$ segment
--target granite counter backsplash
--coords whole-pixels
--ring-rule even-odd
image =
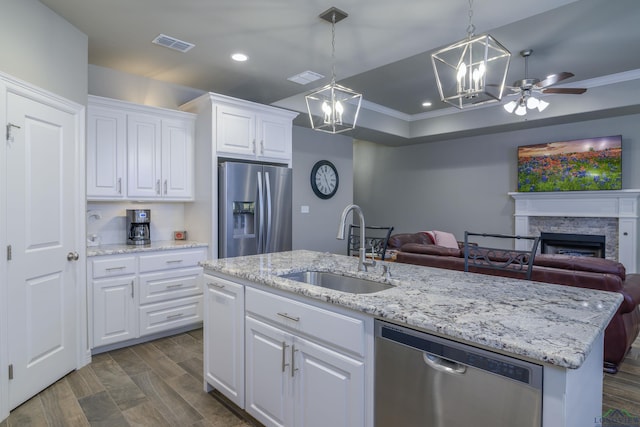
[[[206,243],[182,240],[178,241],[169,240],[167,241],[156,241],[146,245],[111,244],[102,245],[93,247],[88,247],[87,250],[86,256],[89,257],[104,255],[135,253],[150,251],[169,250],[202,247],[208,247]]]
[[[621,294],[565,286],[397,263],[385,263],[391,268],[391,278],[387,280],[394,288],[371,294],[351,294],[289,280],[278,276],[291,272],[311,269],[361,277],[381,282],[385,280],[380,264],[366,272],[357,272],[358,258],[326,253],[300,250],[287,252],[204,261],[205,272],[217,272],[369,314],[377,318],[384,319],[440,335],[567,368],[579,368],[591,350],[594,341],[606,327],[622,300]]]

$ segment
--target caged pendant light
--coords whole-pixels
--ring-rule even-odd
[[[335,76],[335,24],[348,16],[347,14],[334,7],[320,14],[320,18],[332,23],[332,70],[331,83],[305,96],[307,107],[312,128],[316,130],[334,134],[351,130],[355,128],[362,98],[362,95],[346,87],[337,84]]]
[[[472,8],[473,0],[469,0],[469,23],[467,29],[467,38],[439,50],[431,55],[433,65],[441,100],[461,109],[470,105],[476,105],[494,101],[499,101],[502,97],[511,54],[503,45],[490,35],[486,34],[478,36],[474,35],[475,27],[472,23],[473,12]]]

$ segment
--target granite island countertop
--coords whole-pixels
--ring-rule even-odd
[[[208,247],[206,243],[184,240],[169,240],[165,241],[153,241],[147,245],[110,244],[106,244],[97,246],[93,246],[87,247],[86,254],[87,257],[106,255],[124,254],[151,251],[170,250],[203,247]]]
[[[310,269],[338,273],[384,282],[380,262],[368,272],[357,272],[358,259],[354,257],[302,250],[296,251],[203,261],[205,272],[217,272],[372,315],[377,318],[399,323],[428,332],[507,353],[566,368],[579,368],[589,354],[595,340],[606,327],[624,298],[621,294],[587,289],[398,263],[384,263],[391,267],[390,283],[394,288],[371,294],[351,294],[289,280],[278,276],[286,273]]]

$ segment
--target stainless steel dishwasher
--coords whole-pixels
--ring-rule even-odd
[[[376,320],[375,332],[375,427],[468,427],[472,426],[485,427],[540,427],[542,416],[542,366],[487,351],[382,321]]]

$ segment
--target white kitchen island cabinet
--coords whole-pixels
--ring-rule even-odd
[[[357,270],[357,258],[311,251],[298,250],[285,252],[206,261],[203,265],[207,274],[245,285],[245,351],[246,371],[245,410],[266,425],[374,425],[373,366],[373,331],[368,325],[377,319],[542,366],[542,427],[581,427],[592,424],[602,416],[602,373],[604,330],[622,301],[621,294],[579,288],[402,264],[392,264],[393,273],[390,278],[383,275],[380,266],[363,273]],[[313,270],[389,284],[390,289],[369,293],[349,293],[294,280],[288,274]],[[484,411],[470,402],[456,407],[455,411]],[[403,393],[403,387],[398,385],[393,392]],[[207,335],[211,325],[205,322],[204,331]],[[417,400],[421,396],[405,396]]]
[[[246,355],[246,411],[266,426],[327,426],[346,427],[365,426],[366,410],[364,402],[365,398],[365,321],[248,287],[246,291]]]
[[[240,284],[208,275],[205,275],[205,302],[204,323],[208,325],[207,332],[204,336],[204,366],[205,388],[208,393],[214,387],[240,408],[244,408],[245,373],[244,358],[244,286]]]
[[[194,190],[194,131],[195,116],[189,113],[139,105],[126,102],[93,96],[89,96],[88,111],[87,156],[87,200],[117,200],[186,201],[193,200]]]
[[[215,275],[206,275],[208,291],[205,301],[205,391],[215,388],[266,426],[372,426],[373,411],[370,404],[372,384],[366,373],[372,371],[373,343],[371,336],[374,320],[354,313],[328,309],[309,301],[300,301],[285,295],[277,295],[252,283]]]

